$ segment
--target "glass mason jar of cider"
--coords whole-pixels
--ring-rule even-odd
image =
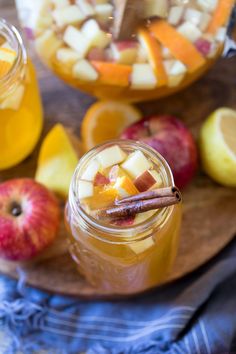
[[[9,168],[20,162],[30,154],[38,141],[42,129],[43,115],[39,91],[36,77],[33,65],[28,57],[21,37],[17,29],[2,19],[0,19],[0,128],[0,170]]]
[[[130,197],[132,198],[145,192],[173,190],[174,184],[173,176],[169,166],[162,156],[147,145],[126,140],[119,140],[106,143],[91,150],[80,161],[72,179],[66,213],[66,222],[69,232],[70,251],[74,260],[78,265],[78,269],[85,277],[89,283],[106,294],[134,294],[153,287],[164,281],[171,269],[177,253],[181,220],[181,203],[176,204],[168,203],[161,208],[150,208],[143,212],[123,214],[105,215],[104,211],[110,210],[119,204],[118,209],[123,208],[121,202]]]

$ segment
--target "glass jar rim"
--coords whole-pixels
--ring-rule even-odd
[[[5,36],[6,34],[8,40],[10,39],[14,45],[14,49],[16,50],[17,55],[17,59],[16,59],[14,64],[8,73],[1,78],[0,79],[0,91],[4,91],[6,87],[7,86],[16,84],[17,80],[17,76],[20,75],[21,71],[22,65],[26,64],[27,60],[27,55],[26,50],[24,46],[22,38],[19,32],[16,27],[4,19],[0,17],[0,32],[5,30]]]
[[[83,167],[91,158],[95,157],[99,150],[102,150],[107,147],[115,145],[124,145],[132,147],[132,148],[141,150],[153,160],[162,165],[166,174],[166,186],[174,186],[174,180],[172,172],[169,165],[162,155],[148,145],[134,140],[111,140],[97,146],[92,149],[81,158],[78,164],[71,181],[69,192],[68,204],[72,212],[76,217],[81,217],[86,226],[92,228],[95,232],[98,231],[115,237],[115,243],[124,243],[122,239],[130,239],[126,242],[128,243],[139,240],[143,240],[151,235],[141,236],[148,230],[152,230],[157,221],[157,215],[159,215],[160,222],[155,229],[162,226],[171,214],[174,206],[165,207],[142,223],[125,227],[120,227],[108,225],[101,223],[86,212],[80,205],[78,195],[78,184],[80,173]],[[137,238],[130,237],[130,235],[135,236]],[[140,238],[136,235],[141,235]],[[93,235],[96,238],[100,238]]]

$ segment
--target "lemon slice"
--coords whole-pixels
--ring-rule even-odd
[[[50,131],[43,141],[40,151],[38,160],[38,164],[35,178],[39,182],[55,192],[65,198],[67,197],[71,180],[75,169],[78,163],[80,152],[79,147],[75,145],[70,133],[60,124],[56,124]]]
[[[226,186],[236,187],[236,111],[228,108],[220,108],[211,114],[203,125],[201,130],[200,141],[200,147],[203,166],[206,173],[213,179],[219,183]]]
[[[82,123],[82,127],[81,132],[83,144],[86,151],[92,148],[98,144],[102,143],[108,140],[114,139],[119,137],[123,130],[128,126],[141,119],[141,113],[134,107],[130,105],[124,103],[112,101],[101,101],[92,105],[87,112]]]

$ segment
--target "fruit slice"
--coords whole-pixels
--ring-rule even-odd
[[[140,63],[138,63],[133,65],[133,69],[131,77],[131,84],[132,88],[137,90],[148,89],[152,89],[156,87],[157,85],[157,80],[154,72],[150,64]]]
[[[83,143],[85,150],[88,150],[100,143],[119,137],[122,131],[127,127],[133,123],[141,119],[141,113],[137,109],[130,105],[113,101],[100,101],[91,106],[87,112],[82,123],[82,127],[81,132]]]
[[[185,64],[188,68],[190,72],[192,72],[198,69],[205,64],[205,60],[203,56],[197,50],[193,44],[166,22],[164,21],[159,21],[153,23],[150,27],[150,31],[160,42],[163,46],[168,48],[174,57]]]
[[[150,171],[146,170],[134,180],[134,184],[138,191],[142,192],[146,191],[152,187],[156,184],[156,180],[153,175],[152,175]]]
[[[166,85],[168,80],[163,63],[162,56],[161,47],[154,37],[151,36],[147,30],[144,29],[140,29],[138,33],[138,37],[141,44],[144,49],[147,53],[149,61],[156,75],[156,77],[158,82],[158,86],[165,85]]]
[[[99,170],[100,166],[99,162],[95,159],[96,160],[91,161],[86,168],[81,177],[81,179],[89,181],[93,181],[96,175]]]
[[[129,85],[129,80],[132,70],[131,66],[113,63],[96,61],[91,61],[92,64],[99,73],[100,74],[99,79],[99,80],[102,84],[113,85],[123,87],[125,87]]]
[[[144,172],[152,167],[152,165],[150,162],[144,155],[141,151],[135,151],[134,153],[130,154],[126,160],[121,166],[132,178],[135,178],[142,174]]]
[[[181,34],[191,42],[193,42],[193,43],[197,40],[202,36],[202,32],[200,31],[196,25],[188,21],[186,21],[179,26],[177,30]]]
[[[83,80],[88,81],[96,81],[98,77],[98,73],[97,72],[93,67],[88,60],[82,59],[81,58],[73,67],[73,76],[83,81]]]
[[[37,52],[43,60],[47,62],[48,65],[50,65],[50,59],[61,46],[62,45],[62,41],[58,39],[54,32],[50,29],[48,29],[41,35],[35,40],[35,47]]]
[[[201,130],[200,143],[202,161],[204,169],[209,176],[220,184],[227,186],[236,187],[236,115],[236,111],[226,108],[221,108],[211,114],[203,125]]]
[[[136,42],[127,40],[125,41],[118,41],[111,44],[111,50],[113,59],[114,58],[117,63],[130,65],[133,64],[136,60],[138,52],[138,47]]]
[[[72,140],[64,127],[60,124],[56,124],[51,130],[45,138],[42,144],[39,155],[38,161],[38,165],[36,173],[36,180],[62,196],[67,197],[70,183],[73,174],[75,169],[78,162],[78,153],[75,149],[73,145]]]
[[[111,40],[111,36],[102,30],[100,28],[96,20],[93,19],[87,20],[81,29],[81,33],[87,38],[90,44],[90,47],[94,47],[103,48],[107,47]]]
[[[126,155],[124,151],[117,145],[115,145],[105,149],[99,153],[98,152],[97,158],[100,163],[104,169],[109,167],[120,163],[124,161],[126,157]]]
[[[82,22],[86,17],[80,10],[78,6],[74,5],[73,5],[62,8],[59,8],[53,11],[52,15],[57,25],[57,26],[62,27],[71,24],[76,24]]]
[[[16,52],[11,49],[1,47],[0,50],[0,78],[7,74],[10,70],[14,63],[16,58]]]
[[[82,33],[80,30],[73,26],[68,26],[64,34],[64,36],[63,38],[65,43],[70,47],[80,54],[81,57],[85,57],[90,48],[90,44],[88,40]]]
[[[220,27],[225,25],[229,17],[232,10],[232,8],[235,2],[234,0],[219,0],[218,3],[217,7],[210,22],[207,32],[214,34],[217,30]]]
[[[78,193],[79,199],[83,199],[85,198],[92,197],[94,193],[94,187],[92,182],[88,181],[86,181],[80,180],[78,184]]]
[[[108,188],[108,189],[103,191],[99,191],[99,192],[94,194],[91,198],[87,198],[82,201],[92,210],[99,210],[99,209],[108,207],[112,205],[117,197],[117,192],[116,190],[112,188]]]
[[[118,177],[116,182],[114,185],[114,189],[116,189],[119,197],[123,198],[129,196],[138,194],[139,192],[130,178],[126,176],[122,176],[124,177]]]

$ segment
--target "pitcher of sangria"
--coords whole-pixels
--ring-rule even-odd
[[[139,101],[157,98],[171,94],[185,87],[197,79],[211,67],[215,61],[222,53],[229,23],[235,0],[94,0],[16,0],[19,16],[29,38],[34,42],[36,51],[44,63],[59,77],[72,86],[100,98],[128,101]]]

